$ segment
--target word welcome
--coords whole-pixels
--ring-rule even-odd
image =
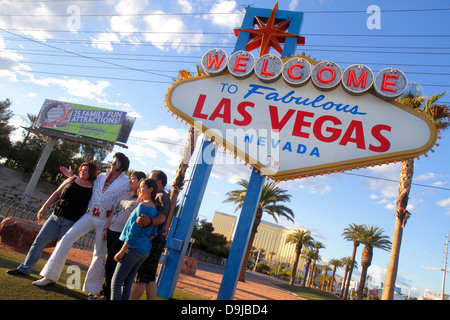
[[[351,65],[343,72],[337,63],[327,61],[321,62],[312,67],[308,61],[301,57],[293,57],[283,62],[279,57],[269,54],[262,56],[256,62],[251,53],[243,50],[235,52],[229,59],[226,53],[220,49],[212,49],[205,53],[202,59],[202,66],[206,73],[212,76],[219,76],[228,70],[233,76],[239,79],[245,79],[254,73],[262,82],[273,82],[282,77],[287,84],[295,87],[304,85],[311,80],[315,87],[324,91],[335,89],[340,84],[349,94],[360,95],[366,93],[373,88],[374,92],[382,99],[391,100],[398,98],[405,90],[408,84],[406,76],[399,70],[392,68],[383,69],[375,77],[371,69],[365,65],[359,64]]]

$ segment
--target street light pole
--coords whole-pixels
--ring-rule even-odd
[[[447,258],[448,250],[449,234],[447,233],[446,239],[447,237],[446,246],[444,261],[444,268],[442,269],[443,273],[442,289],[442,293],[441,300],[444,300],[445,293],[444,295],[445,289],[445,280],[446,274]]]

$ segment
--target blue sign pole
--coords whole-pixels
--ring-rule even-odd
[[[216,152],[216,147],[212,141],[202,140],[201,149],[194,167],[192,177],[187,189],[181,213],[178,217],[174,217],[171,224],[166,246],[169,250],[169,252],[163,271],[157,293],[158,296],[168,299],[172,298],[181,269],[195,222],[197,218],[199,209],[213,165]]]
[[[253,168],[241,212],[229,255],[221,284],[218,295],[217,300],[230,300],[233,298],[241,268],[242,262],[244,258],[255,217],[259,202],[264,181],[264,177],[254,168]]]

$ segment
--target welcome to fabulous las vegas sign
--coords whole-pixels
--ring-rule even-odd
[[[202,59],[202,66],[207,75],[192,78],[178,82],[169,89],[166,102],[171,112],[200,130],[207,136],[272,179],[277,180],[293,179],[400,161],[427,153],[436,143],[437,131],[431,120],[423,114],[396,101],[408,86],[406,76],[399,70],[392,68],[383,69],[375,76],[368,66],[355,64],[342,71],[337,64],[329,61],[318,62],[303,55],[283,59],[271,54],[266,54],[256,60],[251,53],[244,50],[236,52],[229,57],[222,49],[212,49],[205,53]]]

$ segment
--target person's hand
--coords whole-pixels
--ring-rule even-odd
[[[107,240],[107,229],[104,229],[103,231],[102,238],[103,240]]]
[[[38,221],[40,221],[41,217],[43,217],[45,215],[46,211],[47,210],[40,209],[36,216]]]
[[[60,170],[66,177],[72,177],[73,175],[72,169],[70,165],[69,168],[67,168],[62,166],[61,165]]]
[[[139,227],[147,227],[150,223],[150,218],[146,215],[140,215],[137,219],[136,221]]]
[[[114,260],[117,262],[123,261],[122,260],[125,253],[125,251],[121,250],[115,255]]]

